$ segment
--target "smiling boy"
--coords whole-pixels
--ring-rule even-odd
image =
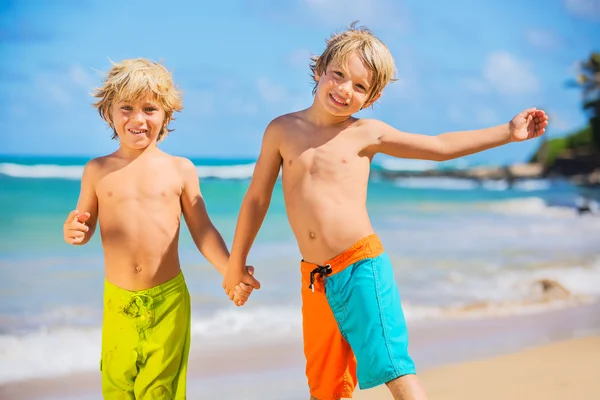
[[[221,274],[225,274],[229,253],[223,239],[210,220],[200,191],[198,175],[194,165],[188,159],[172,156],[160,150],[156,144],[166,136],[174,112],[182,110],[181,95],[172,82],[171,74],[161,65],[145,59],[131,59],[114,64],[102,86],[95,93],[99,114],[113,130],[113,139],[119,139],[119,148],[111,154],[91,160],[84,168],[77,208],[69,214],[64,225],[64,241],[74,245],[82,245],[90,241],[99,220],[103,247],[105,270],[101,368],[103,397],[109,399],[185,399],[187,362],[190,345],[191,306],[189,293],[180,268],[178,244],[182,213],[192,237],[199,250]],[[238,301],[243,303],[252,289],[242,284]]]
[[[278,117],[269,124],[264,135],[261,150],[249,188],[241,207],[228,270],[222,285],[231,299],[236,292],[235,285],[241,282],[257,286],[257,281],[244,270],[247,256],[268,209],[273,188],[281,168],[286,211],[301,254],[303,335],[307,375],[311,399],[330,400],[351,397],[357,383],[364,389],[385,383],[396,400],[427,399],[417,377],[414,363],[408,352],[408,333],[392,265],[369,220],[366,204],[370,164],[376,153],[405,158],[442,161],[463,156],[513,142],[537,137],[544,133],[548,118],[543,111],[529,109],[520,113],[508,123],[485,129],[446,133],[436,136],[406,133],[375,119],[357,119],[353,114],[372,105],[395,75],[394,61],[387,47],[366,28],[353,27],[330,38],[323,53],[313,59],[311,66],[315,83],[313,104],[307,109]]]

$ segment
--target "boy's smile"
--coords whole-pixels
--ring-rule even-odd
[[[134,129],[128,129],[129,132],[135,135],[139,135],[144,134],[148,131],[145,129],[138,130]]]

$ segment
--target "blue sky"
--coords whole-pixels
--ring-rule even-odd
[[[100,155],[113,151],[118,146],[92,106],[91,90],[100,84],[100,74],[110,68],[110,60],[139,57],[163,61],[184,93],[184,110],[170,126],[176,130],[160,146],[177,155],[216,157],[256,157],[264,128],[273,117],[309,106],[312,100],[308,64],[308,56],[322,52],[326,36],[355,20],[369,27],[389,46],[396,60],[399,80],[388,87],[374,109],[361,112],[358,116],[379,118],[404,131],[431,134],[489,126],[507,122],[520,110],[532,106],[545,109],[552,119],[548,134],[554,138],[585,125],[587,116],[581,111],[579,90],[566,88],[564,82],[577,74],[577,62],[586,58],[592,50],[600,51],[600,0],[481,1],[471,0],[258,0],[182,1],[0,0],[0,119],[3,123],[0,154]],[[526,160],[540,143],[536,141],[506,146],[470,157],[474,162],[507,163]]]

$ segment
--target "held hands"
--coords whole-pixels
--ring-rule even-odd
[[[232,300],[236,306],[243,306],[254,289],[260,289],[260,283],[253,277],[254,271],[254,267],[250,266],[246,266],[245,268],[241,269],[236,266],[229,265],[223,283],[223,287],[230,300]]]
[[[543,135],[548,124],[548,118],[543,110],[538,110],[535,108],[531,108],[523,111],[513,118],[509,124],[510,138],[511,141],[522,141],[538,137]]]
[[[72,210],[69,214],[64,224],[63,229],[64,239],[67,243],[75,245],[82,243],[85,238],[86,233],[89,231],[89,227],[85,223],[90,217],[90,213],[87,212],[81,213],[77,210]]]

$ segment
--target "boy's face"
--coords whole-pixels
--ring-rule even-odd
[[[324,74],[317,77],[318,81],[316,96],[326,110],[336,116],[349,116],[368,106],[374,102],[379,96],[377,96],[366,105],[366,101],[369,96],[371,88],[371,79],[372,73],[363,63],[361,59],[356,53],[352,53],[344,65],[332,61],[328,66]]]
[[[144,149],[156,141],[159,134],[168,121],[165,121],[165,110],[149,97],[148,97],[137,101],[120,101],[113,104],[111,112],[114,128],[118,134],[121,146],[126,146],[133,149]]]

